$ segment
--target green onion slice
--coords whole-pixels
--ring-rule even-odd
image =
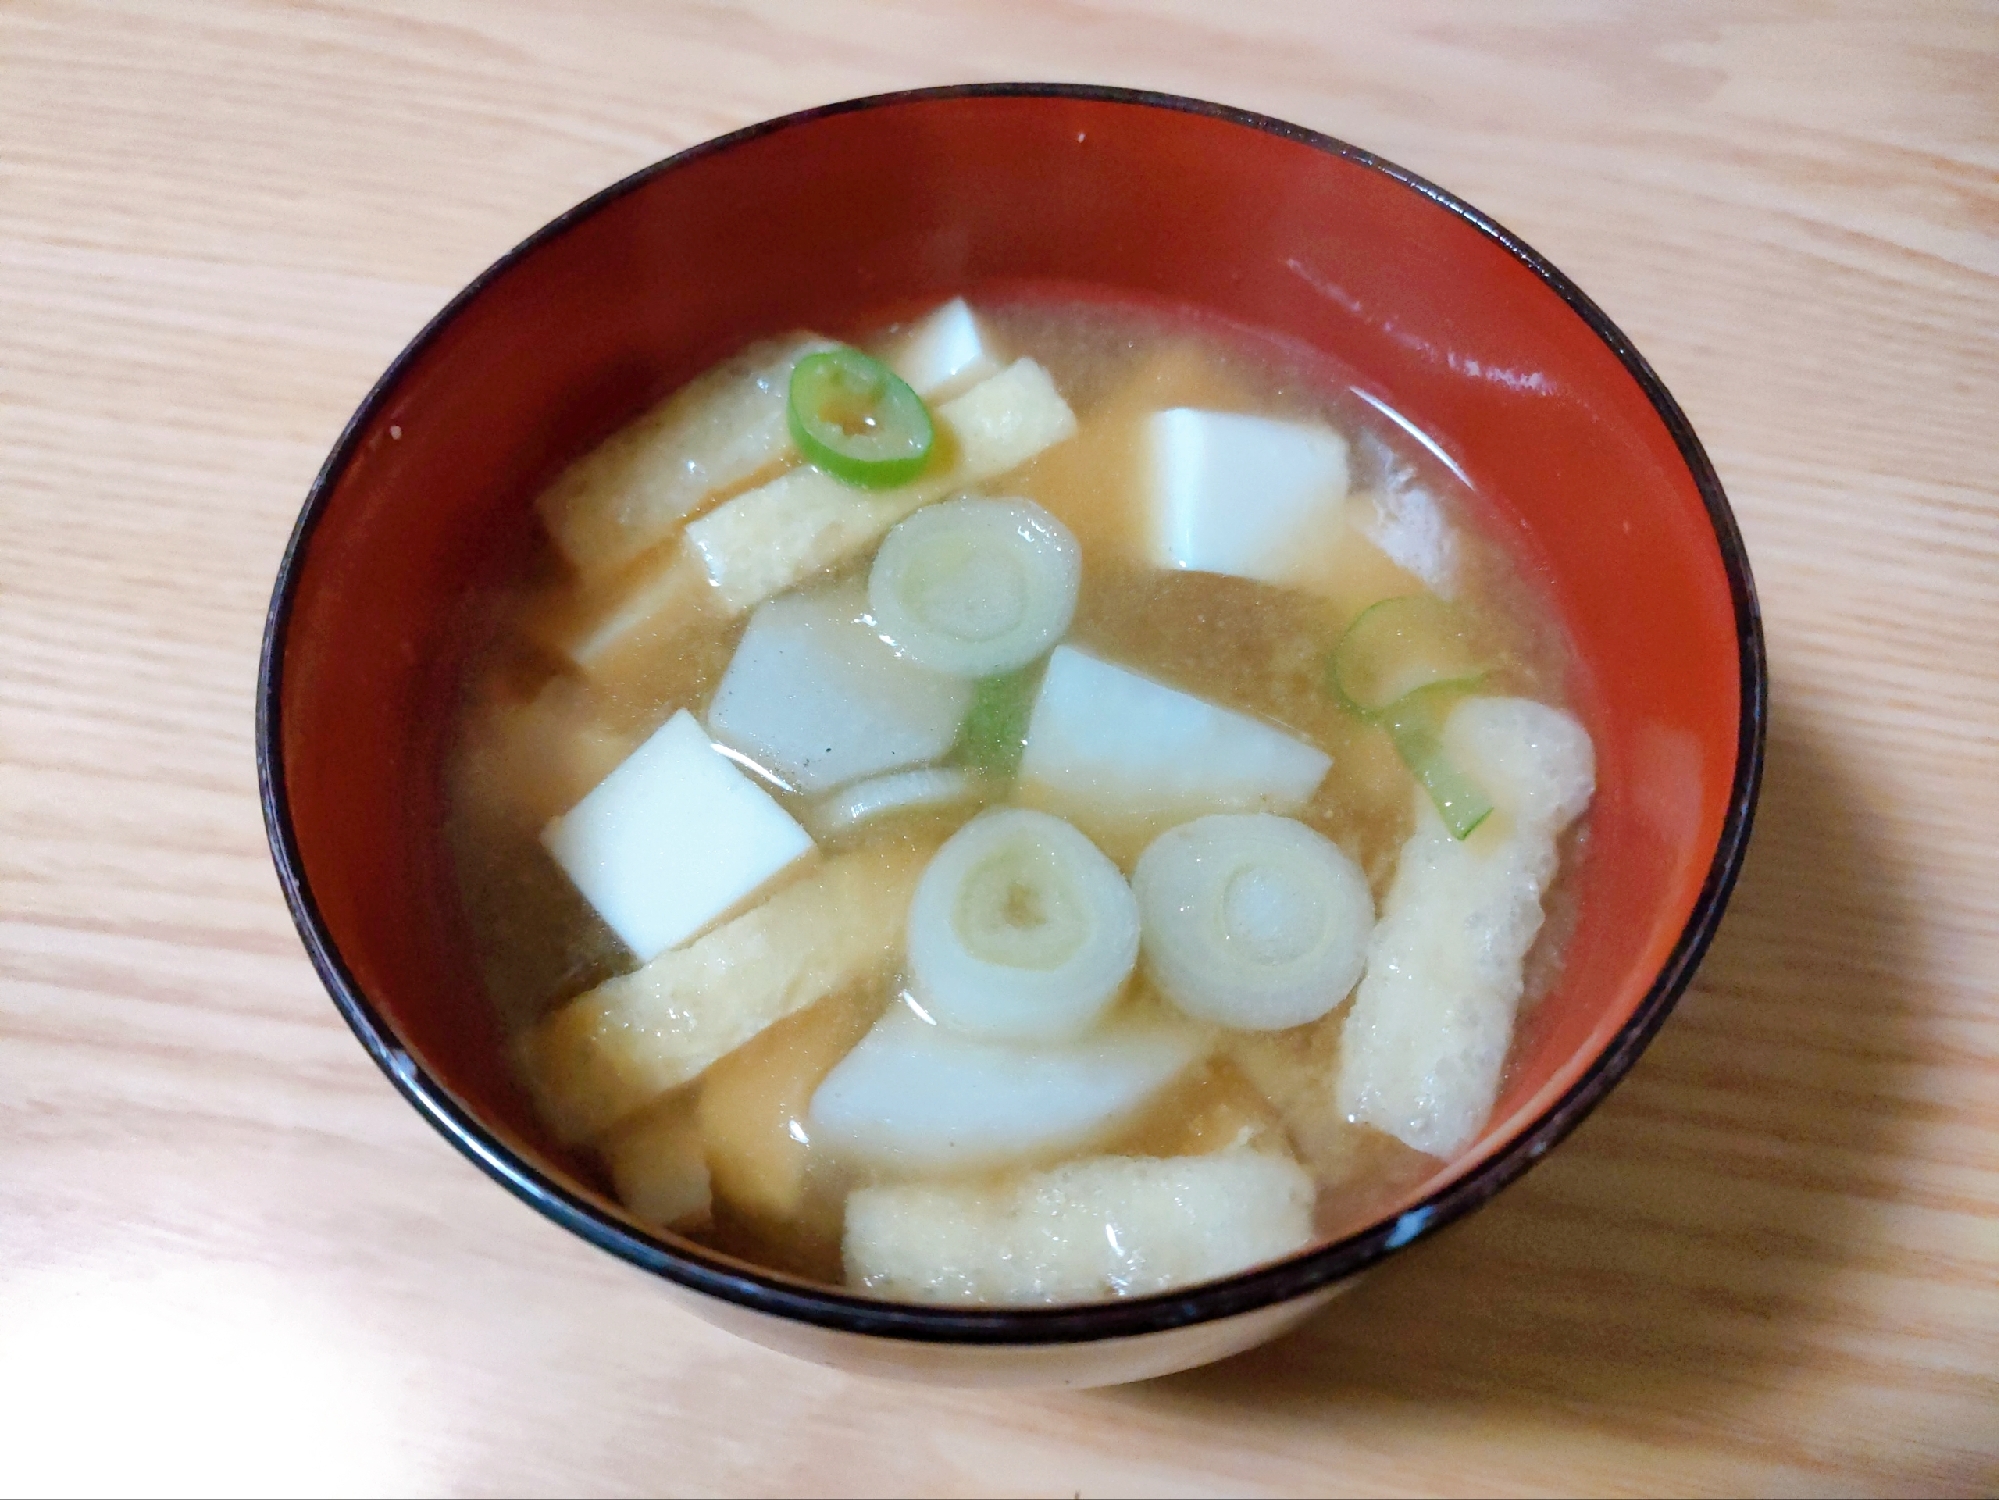
[[[1330,658],[1328,676],[1331,689],[1347,708],[1387,731],[1401,758],[1424,787],[1453,837],[1464,839],[1492,812],[1492,804],[1475,782],[1451,761],[1442,745],[1442,724],[1454,697],[1477,686],[1486,673],[1473,650],[1461,616],[1449,603],[1428,594],[1385,599],[1366,609],[1349,627]]]
[[[1356,618],[1336,647],[1331,662],[1332,686],[1345,704],[1363,715],[1380,713],[1412,692],[1442,686],[1475,687],[1485,670],[1475,657],[1460,613],[1445,600],[1425,594],[1394,597],[1379,601]]]
[[[1442,745],[1442,731],[1451,695],[1447,688],[1417,689],[1376,716],[1388,733],[1398,753],[1430,797],[1448,831],[1460,841],[1468,837],[1493,811],[1492,803],[1476,782],[1453,763]]]
[[[972,701],[961,727],[954,758],[961,764],[989,776],[1005,778],[1015,775],[1023,754],[1030,717],[1042,674],[1041,661],[1012,672],[978,679]]]
[[[932,451],[935,433],[930,413],[913,389],[882,362],[852,347],[844,346],[806,356],[794,366],[789,384],[787,418],[791,433],[805,459],[846,483],[869,489],[889,488],[910,482],[921,473]]]

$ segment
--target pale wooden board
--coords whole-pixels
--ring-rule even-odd
[[[0,1436],[0,1489],[531,1492],[1999,1491],[1999,341],[1999,9],[1990,4],[1361,5],[1040,0],[1011,5],[508,3],[117,6],[14,0],[0,8]],[[1627,1083],[1565,1147],[1487,1212],[1395,1261],[1303,1334],[1221,1367],[1147,1386],[1085,1395],[959,1393],[875,1385],[759,1352],[677,1311],[651,1284],[519,1207],[462,1161],[395,1097],[327,1005],[292,933],[265,856],[250,755],[254,658],[269,579],[306,484],[364,387],[436,305],[522,234],[606,182],[693,141],[786,109],[896,86],[1014,76],[1161,86],[1271,111],[1367,145],[1467,195],[1568,269],[1647,352],[1704,434],[1743,519],[1768,618],[1776,697],[1767,792],[1742,889],[1697,986]]]

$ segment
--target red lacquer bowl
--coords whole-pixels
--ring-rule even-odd
[[[1748,836],[1761,762],[1766,684],[1756,600],[1738,532],[1712,468],[1679,408],[1622,334],[1560,272],[1464,202],[1366,153],[1289,124],[1183,99],[1092,88],[985,85],[858,100],[759,125],[679,155],[608,189],[529,238],[454,299],[391,366],[351,421],[310,493],[276,584],[265,644],[257,737],[264,803],[278,873],[308,949],[342,1013],[409,1101],[490,1174],[549,1217],[691,1294],[700,1313],[770,1345],[851,1368],[945,1380],[1092,1384],[1165,1373],[1245,1348],[1291,1326],[1366,1266],[1481,1204],[1559,1141],[1630,1066],[1688,981],[1720,917]],[[1558,987],[1537,1007],[1504,1096],[1479,1144],[1366,1230],[1259,1270],[1178,1293],[1086,1307],[967,1312],[882,1303],[764,1272],[635,1223],[540,1129],[510,1074],[458,922],[440,829],[441,743],[462,674],[469,604],[518,571],[535,535],[529,501],[558,468],[667,390],[752,339],[802,325],[841,329],[878,310],[1001,284],[1055,284],[1201,309],[1330,354],[1434,439],[1486,497],[1572,634],[1583,666],[1575,695],[1599,750],[1599,780],[1574,932]]]

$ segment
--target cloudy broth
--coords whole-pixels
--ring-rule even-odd
[[[1329,689],[1328,657],[1358,616],[1381,600],[1432,594],[1447,598],[1482,668],[1476,691],[1565,707],[1572,663],[1560,627],[1518,560],[1488,529],[1489,508],[1443,460],[1327,359],[1177,313],[1108,303],[1034,298],[976,304],[985,336],[1008,357],[1038,361],[1075,415],[1075,433],[976,490],[1038,504],[1072,533],[1082,565],[1063,645],[1280,730],[1330,756],[1331,769],[1290,816],[1352,858],[1381,911],[1418,817],[1417,785],[1392,736]],[[545,848],[540,834],[683,708],[705,724],[753,613],[665,609],[583,670],[566,644],[646,588],[682,539],[676,527],[635,559],[592,574],[548,545],[494,620],[463,697],[448,776],[450,832],[465,914],[487,989],[510,1035],[527,1040],[566,1004],[639,964]],[[677,1232],[747,1260],[831,1284],[843,1282],[843,1215],[854,1190],[926,1176],[827,1149],[808,1115],[814,1090],[888,1010],[908,1003],[908,966],[894,953],[741,1041],[662,1101],[617,1120],[626,1140],[656,1116],[662,1150],[692,1151],[706,1162],[704,1206],[672,1219]],[[1312,1232],[1326,1238],[1363,1227],[1440,1168],[1440,1159],[1342,1113],[1331,1086],[1351,1001],[1299,1027],[1205,1032],[1198,1059],[1086,1142],[942,1177],[1002,1199],[1030,1175],[1082,1158],[1184,1159],[1223,1150],[1268,1149],[1295,1159],[1313,1179]],[[1317,554],[1308,541],[1284,584],[1159,565],[1148,543],[1146,421],[1179,407],[1326,425],[1346,439],[1350,486],[1340,534]],[[810,797],[751,767],[758,785],[815,837],[817,861],[848,857],[914,871],[973,817],[1010,804],[1070,812],[1022,784],[987,778],[977,796],[831,827],[824,793]],[[1126,876],[1154,839],[1187,819],[1172,811],[1086,820],[1085,831]],[[1142,963],[1112,1003],[1107,1026],[1177,1017]],[[793,592],[867,583],[877,548],[870,546],[797,584]],[[1530,963],[1529,1001],[1555,970],[1565,878]],[[863,349],[889,351],[903,329],[890,324],[855,339]],[[768,478],[763,472],[692,509],[695,519]],[[1561,835],[1565,877],[1582,833],[1578,823]],[[762,889],[765,900],[806,878],[793,871]],[[606,1150],[607,1132],[577,1144]]]

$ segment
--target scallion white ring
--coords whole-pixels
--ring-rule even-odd
[[[869,577],[869,611],[879,633],[894,649],[922,666],[958,676],[981,677],[1015,670],[1038,658],[1063,637],[1073,616],[1081,574],[1081,550],[1070,531],[1046,510],[1027,501],[960,498],[920,509],[890,532],[878,552]]]
[[[975,817],[943,845],[920,880],[909,914],[908,947],[911,993],[938,1024],[991,1041],[1051,1041],[1077,1037],[1090,1029],[1119,993],[1136,965],[1140,920],[1132,892],[1119,869],[1073,826],[1047,813],[1011,807]]]
[[[1132,880],[1141,915],[1145,972],[1159,990],[1188,1015],[1245,1031],[1278,1030],[1314,1021],[1338,1006],[1359,980],[1375,913],[1363,871],[1337,845],[1294,819],[1265,814],[1203,816],[1166,832],[1144,850]]]

